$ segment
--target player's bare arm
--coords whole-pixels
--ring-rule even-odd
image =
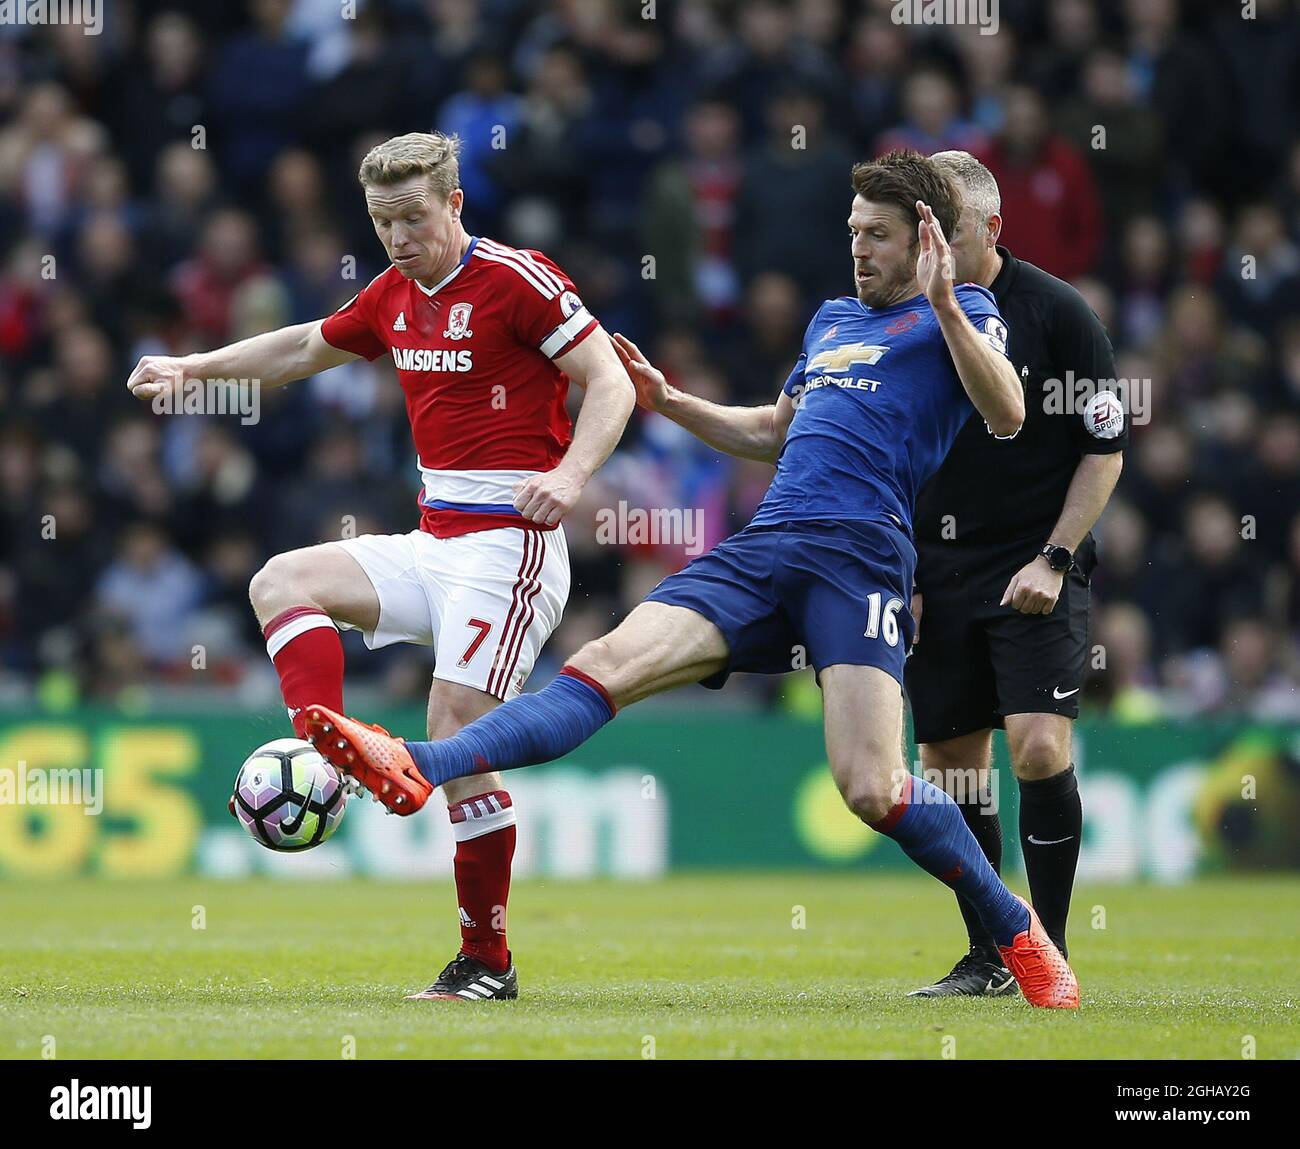
[[[919,254],[917,264],[917,282],[933,308],[963,386],[975,407],[995,436],[1008,437],[1018,432],[1025,417],[1023,391],[1013,365],[974,328],[960,306],[954,291],[954,259],[941,225],[928,205],[918,201],[916,206],[921,218],[918,224]]]
[[[576,503],[586,483],[611,454],[622,435],[635,404],[635,396],[607,334],[599,327],[577,346],[554,361],[572,381],[583,387],[586,393],[574,428],[573,439],[562,461],[553,470],[534,475],[520,484],[514,500],[514,507],[528,519],[550,526],[559,522]]]
[[[317,320],[271,331],[210,351],[181,357],[143,356],[127,380],[128,389],[140,400],[149,400],[176,387],[187,378],[227,378],[256,380],[261,388],[276,387],[335,367],[359,357],[330,345],[321,334],[321,321]]]
[[[634,343],[617,332],[613,338],[615,347],[636,388],[637,402],[644,408],[664,415],[719,451],[738,457],[774,463],[779,455],[795,411],[793,401],[783,391],[776,403],[757,407],[719,405],[689,394],[671,386]]]
[[[1123,464],[1122,451],[1109,454],[1087,454],[1082,457],[1073,475],[1061,513],[1047,541],[1052,545],[1065,547],[1072,552],[1077,549],[1102,513],[1120,476]],[[1010,605],[1025,614],[1051,614],[1059,597],[1065,572],[1053,570],[1044,556],[1038,555],[1013,575],[999,605]]]

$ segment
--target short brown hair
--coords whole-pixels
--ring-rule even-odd
[[[960,195],[951,177],[930,159],[913,150],[895,150],[873,160],[859,163],[852,170],[852,184],[855,194],[871,202],[890,204],[898,207],[906,219],[918,224],[920,218],[915,205],[918,200],[928,204],[946,236],[951,238],[955,231],[960,209]]]
[[[445,202],[459,185],[458,158],[461,142],[457,136],[435,133],[410,133],[387,140],[371,149],[363,159],[357,176],[363,187],[392,185],[413,177],[424,175],[430,178],[435,193]]]

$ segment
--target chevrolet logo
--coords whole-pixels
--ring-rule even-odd
[[[806,372],[820,371],[836,373],[849,371],[853,365],[858,363],[870,365],[876,364],[888,349],[884,346],[868,345],[860,343],[842,345],[817,353],[807,363]]]

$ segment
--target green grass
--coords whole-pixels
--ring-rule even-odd
[[[521,882],[513,895],[511,935],[523,983],[519,1002],[478,1006],[403,1002],[400,995],[426,984],[455,949],[454,902],[449,884],[219,882],[214,880],[0,884],[0,1058],[39,1058],[46,1034],[56,1038],[58,1058],[339,1058],[350,1034],[358,1057],[641,1057],[648,1037],[658,1058],[807,1057],[940,1058],[950,1036],[958,1058],[1241,1058],[1243,1037],[1253,1035],[1258,1058],[1300,1057],[1300,880],[1260,879],[1179,887],[1085,887],[1076,896],[1071,955],[1082,984],[1083,1008],[1075,1014],[1033,1010],[1021,1000],[915,1001],[904,993],[945,970],[960,952],[961,926],[947,895],[924,879],[779,874],[691,876],[648,884]],[[206,929],[190,928],[194,906],[205,907]],[[1106,929],[1091,929],[1092,907],[1104,907]],[[796,906],[805,907],[806,929],[791,928]]]

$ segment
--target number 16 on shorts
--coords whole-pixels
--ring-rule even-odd
[[[868,614],[864,637],[875,639],[882,638],[889,646],[898,646],[900,638],[898,619],[898,613],[904,605],[900,598],[892,597],[882,603],[883,596],[881,592],[873,592],[867,596]]]

